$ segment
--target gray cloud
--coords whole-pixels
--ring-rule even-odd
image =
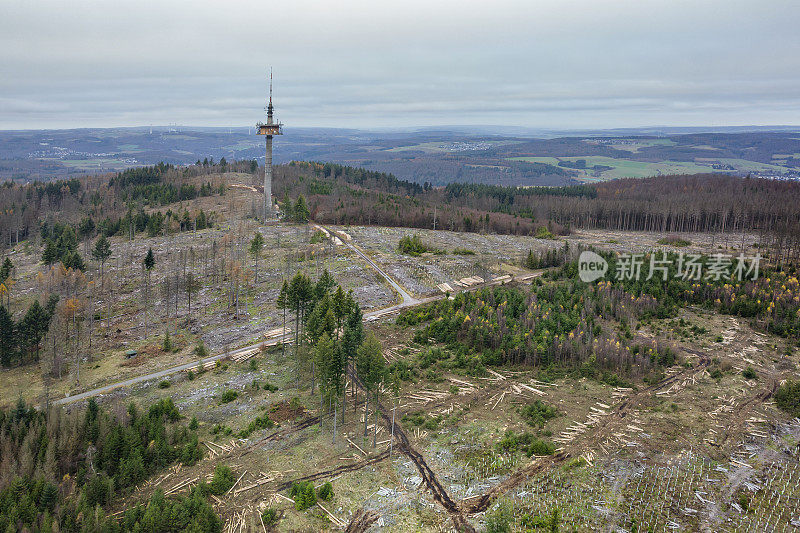
[[[800,124],[800,4],[791,0],[643,0],[625,3],[616,0],[380,1],[178,1],[4,0],[4,13],[0,20],[0,128],[37,128],[163,124],[246,126],[263,116],[266,66],[274,66],[276,103],[280,118],[293,126],[375,127],[481,123],[556,128],[674,125]]]

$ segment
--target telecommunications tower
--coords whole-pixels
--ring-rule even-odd
[[[272,73],[270,69],[269,92],[269,99],[266,107],[267,119],[267,123],[258,122],[256,125],[258,135],[266,135],[266,145],[264,173],[264,221],[272,219],[274,215],[272,196],[272,143],[274,135],[282,135],[282,124],[279,122],[274,122],[273,115],[272,92]]]

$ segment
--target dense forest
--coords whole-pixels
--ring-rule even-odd
[[[157,491],[148,503],[128,509],[117,519],[108,517],[104,509],[115,496],[127,494],[132,487],[177,461],[190,466],[203,458],[196,433],[181,423],[181,416],[170,399],[162,399],[143,412],[133,403],[119,414],[111,415],[90,399],[85,410],[66,411],[58,408],[41,411],[26,405],[20,400],[14,408],[0,411],[0,531],[62,532],[173,531],[186,530],[208,532],[221,532],[221,522],[204,498],[209,489],[201,485],[188,496],[168,500]]]
[[[45,239],[57,240],[61,233],[51,234],[52,229],[60,225],[71,226],[77,237],[84,240],[101,233],[107,236],[118,234],[127,235],[129,231],[177,231],[194,227],[197,217],[202,218],[204,224],[211,224],[214,215],[186,207],[179,212],[168,210],[157,214],[155,223],[150,221],[154,208],[178,202],[189,202],[199,197],[224,194],[227,186],[220,174],[227,172],[254,172],[254,161],[228,162],[224,159],[219,162],[207,161],[179,168],[164,164],[130,169],[114,174],[101,174],[44,183],[38,182],[21,185],[6,181],[0,188],[0,246],[6,247],[34,236],[40,236]]]
[[[602,252],[610,267],[604,277],[593,283],[579,282],[577,260],[573,258],[535,282],[531,289],[515,286],[500,286],[456,294],[452,299],[446,299],[404,312],[397,322],[409,326],[420,326],[414,340],[424,345],[433,340],[447,344],[461,352],[465,346],[478,355],[482,364],[520,364],[544,368],[551,367],[575,371],[587,376],[601,375],[605,381],[641,376],[675,363],[675,355],[667,344],[636,338],[632,326],[654,318],[673,318],[681,307],[692,304],[748,319],[755,328],[784,337],[793,342],[800,341],[800,283],[796,276],[769,269],[760,273],[757,279],[687,279],[677,273],[678,258],[675,254],[659,257],[669,264],[665,276],[617,279],[619,255]],[[714,258],[705,256],[699,262],[707,268]]]

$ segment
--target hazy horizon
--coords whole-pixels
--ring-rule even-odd
[[[304,1],[274,4],[237,1],[226,4],[178,1],[128,3],[81,0],[71,2],[8,0],[0,26],[0,129],[71,129],[93,127],[146,127],[152,124],[191,124],[196,127],[247,127],[263,117],[268,67],[274,67],[276,116],[291,127],[366,129],[448,127],[482,124],[557,131],[684,127],[720,128],[800,125],[800,36],[800,4],[789,1],[648,1],[629,3],[589,1],[412,2],[388,4],[352,0],[334,4]]]

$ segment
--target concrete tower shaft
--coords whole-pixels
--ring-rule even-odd
[[[270,70],[269,91],[269,95],[268,104],[266,108],[267,114],[267,120],[266,124],[260,122],[256,124],[259,135],[265,135],[266,139],[265,148],[264,187],[264,215],[265,221],[270,219],[274,216],[272,196],[272,179],[273,175],[272,162],[273,135],[282,135],[282,124],[279,122],[274,122],[274,110],[272,100],[272,74]]]

